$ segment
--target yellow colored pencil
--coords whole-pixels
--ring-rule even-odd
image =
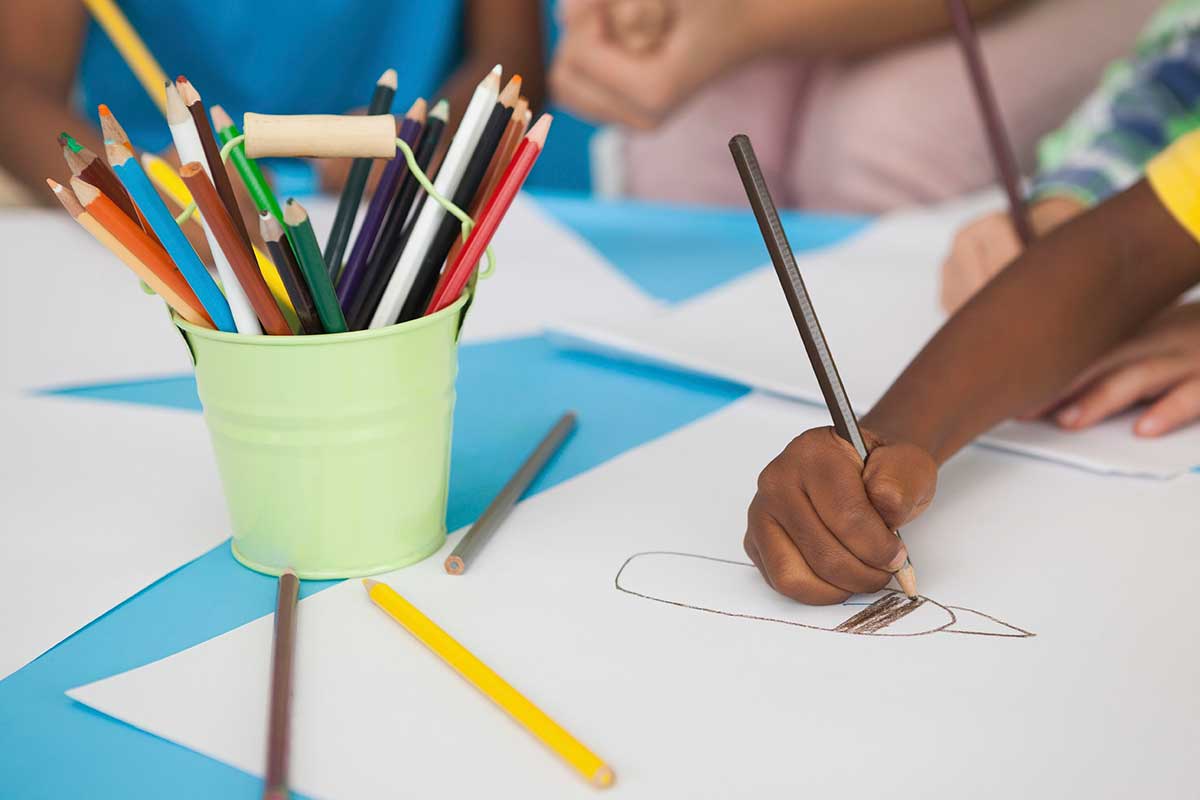
[[[144,153],[141,158],[142,166],[156,187],[170,198],[171,202],[181,210],[193,202],[192,196],[186,185],[169,163],[161,158],[149,153]],[[267,285],[293,329],[298,330],[299,323],[289,296],[274,264],[267,255],[255,246],[253,252]],[[195,211],[196,218],[202,219],[200,212]]]
[[[166,101],[163,89],[167,76],[123,13],[112,0],[83,0],[84,4],[109,37],[147,93],[165,116],[166,112]]]
[[[386,584],[365,578],[364,583],[370,599],[449,665],[579,773],[592,785],[601,788],[611,786],[615,779],[614,771],[603,761],[431,620]]]

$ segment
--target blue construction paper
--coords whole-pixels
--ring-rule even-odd
[[[667,205],[630,201],[602,202],[540,192],[534,195],[548,212],[566,226],[577,231],[644,290],[657,299],[671,303],[687,300],[769,262],[769,257],[755,219],[747,210]],[[842,215],[822,215],[781,212],[781,220],[795,252],[829,246],[859,231],[869,222],[868,218]]]

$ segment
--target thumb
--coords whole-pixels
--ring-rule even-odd
[[[936,489],[937,467],[931,456],[921,448],[907,443],[881,445],[870,452],[863,473],[863,479],[869,499],[888,526],[894,529],[899,528],[919,516],[932,501]]]

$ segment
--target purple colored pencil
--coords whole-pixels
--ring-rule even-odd
[[[377,240],[388,210],[407,171],[406,159],[397,147],[397,153],[388,164],[373,195],[349,258],[339,278],[336,289],[339,302],[346,313],[366,273],[369,256]],[[426,102],[422,99],[418,99],[403,118],[398,137],[412,148],[416,144],[426,116]]]
[[[983,121],[996,169],[1008,198],[1010,215],[1015,230],[1023,245],[1028,245],[1034,237],[1021,192],[1019,170],[983,60],[971,13],[963,0],[946,0]]]

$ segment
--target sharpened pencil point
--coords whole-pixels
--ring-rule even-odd
[[[398,82],[397,70],[390,68],[383,72],[377,82],[377,85],[384,86],[393,90],[397,88]]]
[[[361,581],[368,592],[381,582],[376,581],[369,578],[365,578]]]
[[[429,116],[432,118],[436,118],[444,122],[448,120],[449,112],[449,101],[444,98],[437,101]]]
[[[427,115],[427,104],[424,98],[418,97],[412,104],[405,115],[406,118],[420,122],[424,122]]]

